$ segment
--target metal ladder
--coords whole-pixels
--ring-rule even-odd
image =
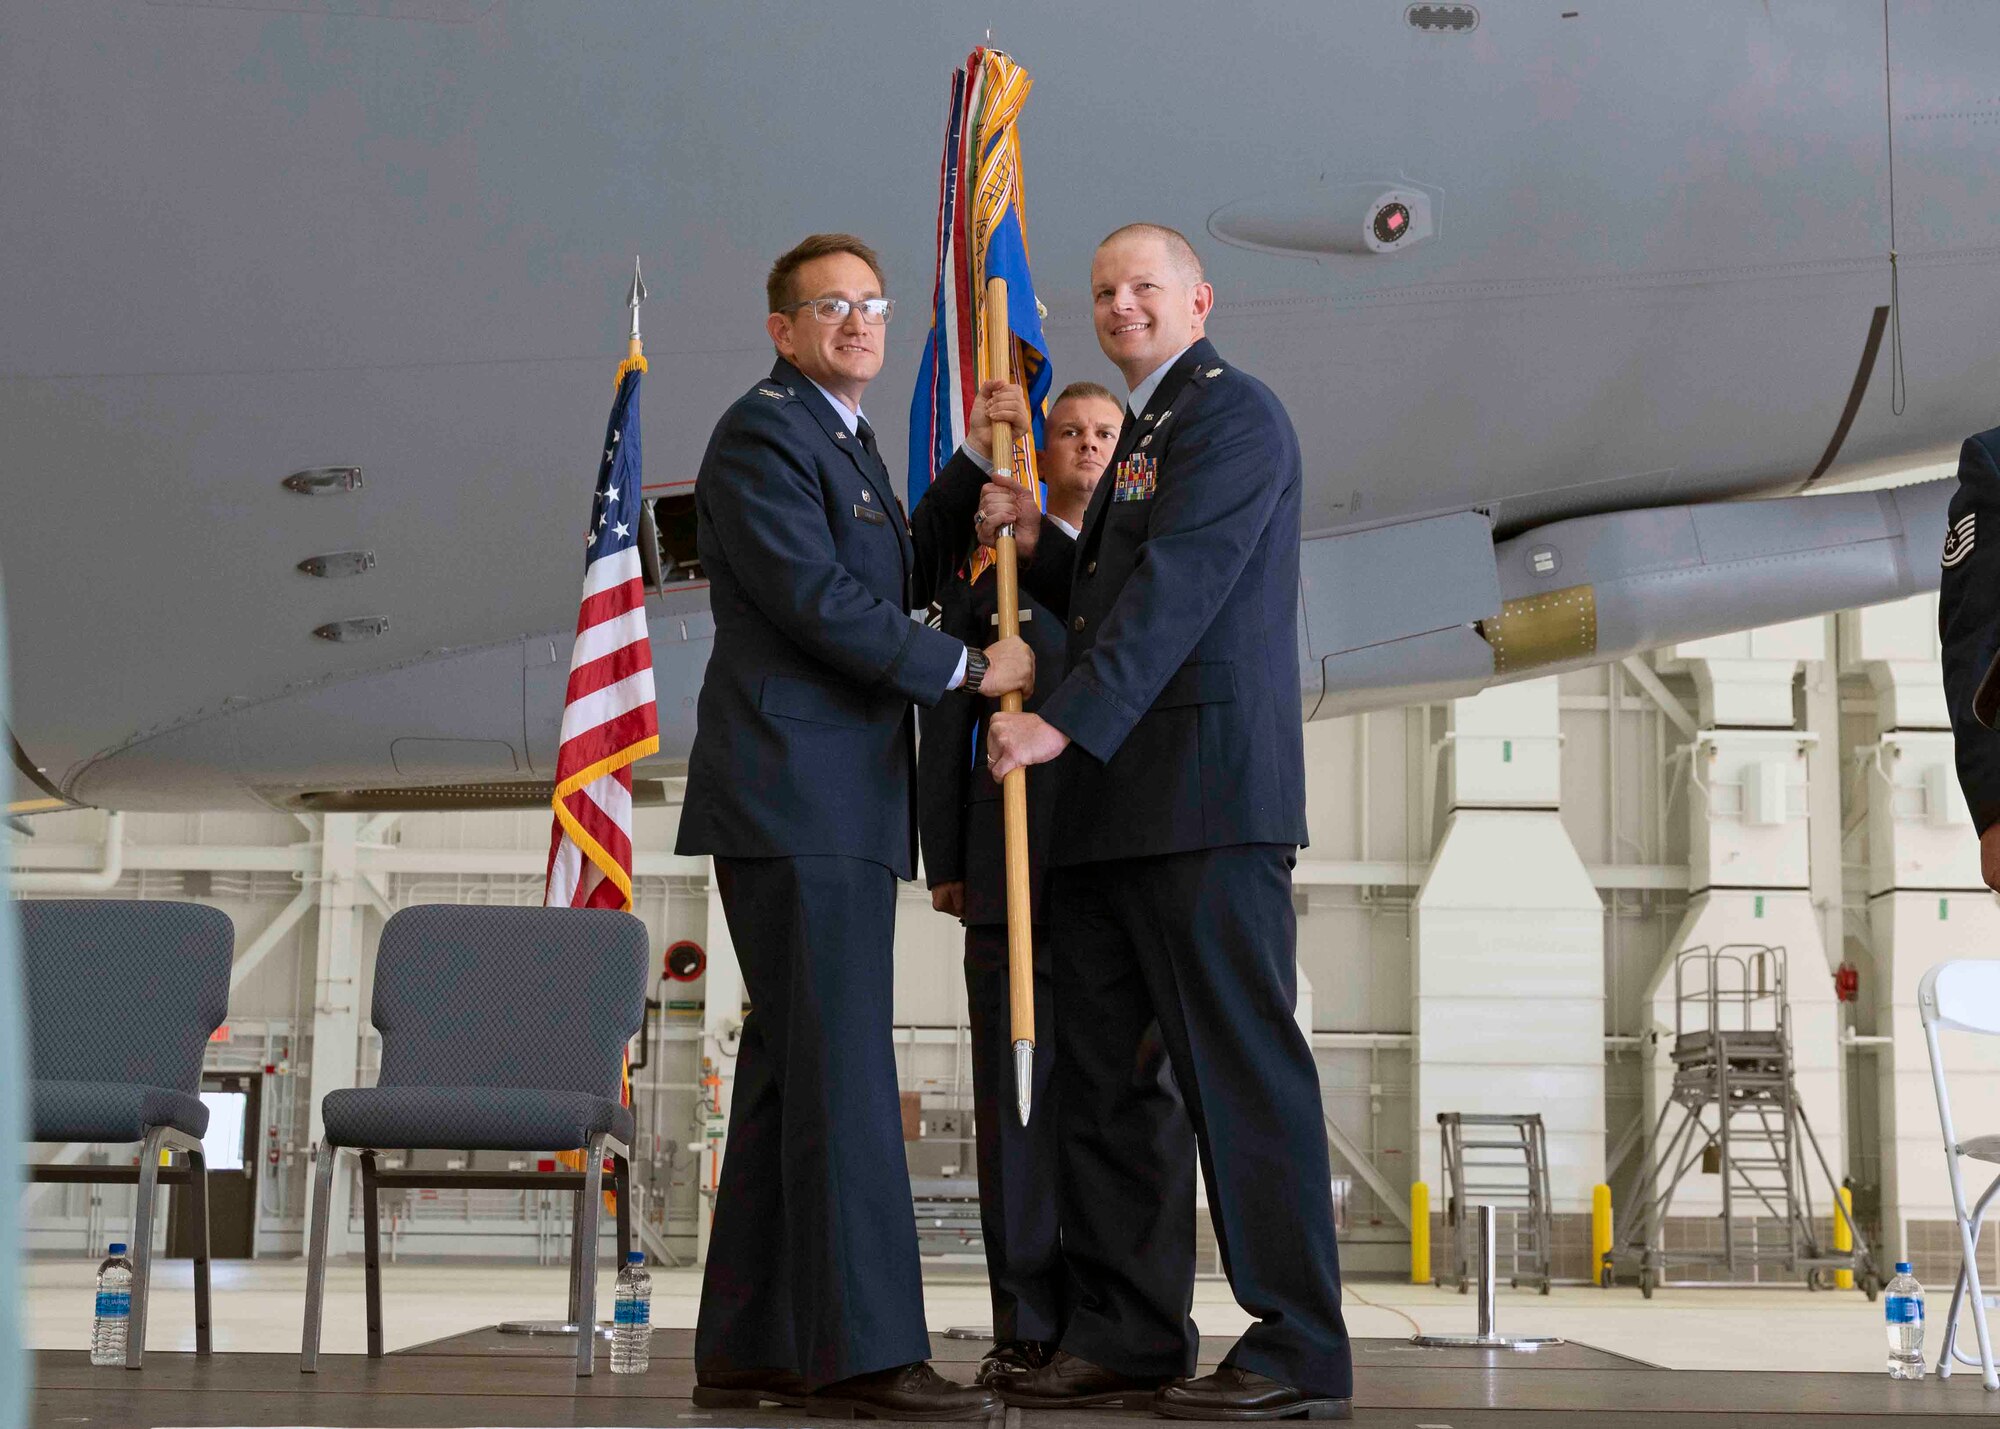
[[[1756,1284],[1760,1269],[1803,1274],[1812,1289],[1833,1288],[1839,1271],[1850,1271],[1872,1301],[1880,1281],[1865,1238],[1837,1196],[1837,1186],[1795,1090],[1784,949],[1757,944],[1686,948],[1676,957],[1672,1087],[1652,1130],[1650,1162],[1619,1223],[1598,1275],[1608,1287],[1621,1270],[1633,1270],[1644,1297],[1660,1284]],[[1718,1177],[1720,1245],[1669,1250],[1666,1245],[1667,1217],[1677,1189],[1695,1169]],[[1808,1170],[1816,1168],[1855,1248],[1836,1252],[1821,1241]],[[1708,1279],[1669,1282],[1669,1264],[1706,1269]]]
[[[1446,1222],[1451,1231],[1452,1249],[1448,1273],[1436,1279],[1439,1286],[1449,1283],[1464,1294],[1477,1276],[1480,1256],[1475,1205],[1489,1204],[1510,1217],[1494,1251],[1514,1286],[1535,1285],[1546,1295],[1550,1287],[1551,1232],[1547,1156],[1543,1123],[1539,1114],[1486,1114],[1442,1112],[1437,1115],[1441,1138],[1443,1173],[1447,1191]]]

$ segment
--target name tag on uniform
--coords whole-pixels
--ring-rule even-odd
[[[1118,464],[1114,478],[1113,502],[1143,501],[1152,499],[1156,495],[1157,462],[1145,453],[1134,453]]]
[[[888,519],[885,513],[871,506],[856,503],[851,508],[854,516],[870,524],[877,525],[887,524]]]

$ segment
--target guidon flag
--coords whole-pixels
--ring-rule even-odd
[[[1042,318],[1029,267],[1018,118],[1033,83],[1025,70],[1001,51],[981,47],[953,75],[940,180],[932,323],[921,362],[910,415],[909,500],[912,508],[964,440],[979,383],[989,378],[982,302],[988,278],[1006,279],[1013,374],[1026,388],[1033,430],[1017,434],[1014,475],[1042,498],[1034,452],[1044,442],[1046,409],[1052,381]]]

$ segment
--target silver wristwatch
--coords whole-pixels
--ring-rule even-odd
[[[980,693],[990,662],[983,652],[968,645],[966,649],[966,666],[961,688],[970,693],[976,694]]]

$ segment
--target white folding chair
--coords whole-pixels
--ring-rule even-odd
[[[1961,1249],[1962,1263],[1945,1326],[1936,1371],[1940,1378],[1950,1377],[1953,1361],[1980,1368],[1985,1389],[2000,1390],[1976,1259],[1977,1239],[1986,1209],[2000,1190],[1998,1175],[1968,1214],[1961,1158],[2000,1164],[2000,1135],[1985,1135],[1960,1142],[1954,1130],[1938,1034],[1941,1029],[2000,1036],[2000,960],[1958,960],[1937,965],[1925,973],[1920,983],[1918,998],[1938,1107]],[[1978,1359],[1966,1355],[1955,1345],[1959,1309],[1969,1298],[1978,1344]]]

